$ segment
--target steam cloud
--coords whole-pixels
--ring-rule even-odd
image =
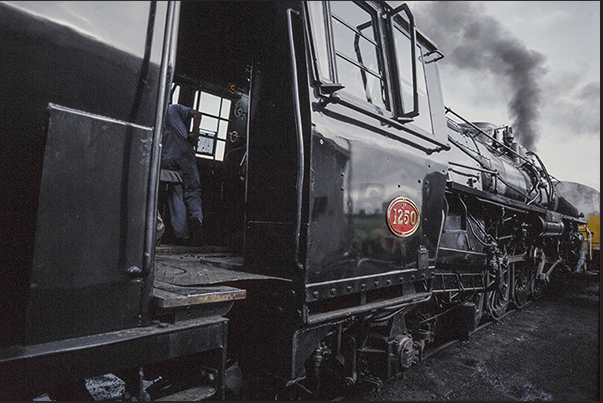
[[[433,2],[417,2],[414,9],[419,29],[434,41],[446,56],[446,60],[460,68],[487,71],[506,80],[513,92],[507,106],[514,119],[513,125],[515,137],[521,144],[534,151],[534,146],[539,135],[536,123],[539,116],[542,96],[539,80],[546,72],[544,65],[546,58],[540,53],[529,49],[518,39],[504,29],[498,20],[483,13],[479,7],[469,2],[459,1],[437,1]]]

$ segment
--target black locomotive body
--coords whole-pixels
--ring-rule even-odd
[[[179,398],[224,397],[227,357],[235,361],[248,379],[273,379],[280,398],[293,390],[317,396],[324,389],[354,385],[375,375],[389,378],[418,360],[443,327],[463,335],[484,317],[501,318],[511,302],[520,307],[536,294],[556,268],[575,268],[580,251],[578,215],[555,195],[554,183],[537,156],[520,146],[504,143],[478,125],[447,118],[436,64],[442,56],[434,43],[416,29],[411,9],[376,2],[17,2],[0,2],[0,71],[2,195],[1,311],[0,362],[3,397],[21,400],[46,392],[66,400],[84,379],[112,372],[127,380],[126,390],[138,400],[179,393]],[[196,148],[203,189],[204,243],[201,247],[172,246],[169,230],[160,239],[156,232],[158,210],[169,223],[164,192],[179,174],[160,170],[162,128],[168,103],[181,103],[203,112]],[[161,376],[165,384],[142,387],[153,376]]]

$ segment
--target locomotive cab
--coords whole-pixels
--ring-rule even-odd
[[[235,304],[227,316],[237,335],[230,340],[229,349],[244,369],[256,371],[258,361],[264,362],[262,371],[313,383],[306,367],[321,354],[334,366],[336,358],[320,345],[359,331],[348,320],[350,316],[371,317],[371,312],[416,305],[429,299],[442,213],[447,148],[444,115],[436,63],[441,56],[434,44],[417,31],[407,5],[394,9],[377,2],[288,4],[241,2],[184,2],[181,7],[180,36],[170,101],[192,106],[204,114],[196,147],[203,192],[204,244],[197,248],[172,245],[168,233],[157,248],[156,279],[189,287],[201,276],[206,283],[239,287],[247,291],[245,300]],[[419,353],[399,313],[392,333],[399,345],[415,346],[406,361],[414,361]],[[369,332],[364,350],[389,348],[377,331]],[[390,377],[402,367],[399,360],[382,356],[379,365]],[[345,371],[357,371],[356,364],[348,358]],[[336,354],[353,354],[350,349]]]

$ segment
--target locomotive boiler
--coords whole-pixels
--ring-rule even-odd
[[[417,27],[410,6],[377,1],[331,2],[22,2],[0,1],[0,110],[1,224],[0,396],[6,400],[30,400],[46,392],[52,400],[85,400],[87,379],[111,373],[125,381],[121,400],[284,399],[322,399],[352,387],[390,378],[421,360],[427,350],[448,337],[466,337],[482,320],[499,320],[511,306],[523,307],[555,274],[577,268],[583,243],[578,226],[586,224],[572,205],[556,193],[556,183],[536,154],[512,141],[510,128],[466,120],[445,106],[438,70],[443,54]],[[168,194],[182,184],[181,172],[160,169],[161,143],[166,107],[174,102],[195,108],[202,114],[200,126],[191,129],[203,193],[203,244],[177,246],[169,229]],[[167,224],[164,235],[157,233],[158,213]]]
[[[450,290],[447,280],[453,283],[453,289],[471,290],[475,281],[485,288],[485,293],[476,294],[473,298],[477,308],[476,323],[480,321],[485,311],[493,319],[499,319],[506,311],[510,303],[521,308],[530,297],[536,296],[548,281],[556,268],[576,270],[581,258],[579,225],[583,223],[576,208],[556,191],[559,181],[549,175],[539,156],[514,140],[513,128],[484,122],[470,122],[449,108],[446,108],[450,142],[454,145],[450,155],[446,198],[447,212],[438,255],[439,266],[455,273],[445,273],[435,288]],[[471,273],[474,265],[489,269]]]

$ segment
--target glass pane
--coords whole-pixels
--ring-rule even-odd
[[[371,103],[381,108],[387,109],[386,106],[383,89],[384,89],[383,82],[378,78],[367,73],[366,79],[367,77],[367,90],[370,95],[371,99]]]
[[[179,103],[180,90],[180,86],[178,84],[172,94],[171,102],[172,104],[176,104]],[[175,84],[172,83],[172,89],[173,89]]]
[[[331,81],[328,60],[328,52],[326,30],[324,16],[324,9],[322,1],[311,1],[307,3],[310,16],[314,42],[316,55],[318,66],[319,77],[326,81]]]
[[[231,101],[223,98],[222,100],[222,104],[221,108],[220,117],[225,118],[223,119],[228,119],[230,115],[230,111]]]
[[[215,116],[219,116],[221,102],[221,98],[217,96],[204,92],[201,93],[200,111]]]
[[[340,80],[345,86],[345,91],[361,99],[366,100],[366,93],[364,89],[364,85],[362,77],[360,73],[360,69],[356,66],[343,59],[338,59],[337,67],[340,79]]]
[[[377,50],[375,45],[352,31],[338,21],[334,21],[334,39],[336,52],[358,63],[359,65],[364,66],[375,74],[379,74],[379,66],[377,56]]]
[[[337,57],[336,61],[338,81],[345,85],[345,91],[361,99],[371,103],[381,108],[389,109],[386,98],[385,85],[380,62],[380,49],[374,41],[375,36],[374,29],[374,16],[369,12],[351,2],[330,2],[331,7],[334,45]]]
[[[330,3],[331,13],[333,14],[345,22],[368,38],[374,41],[374,37],[372,25],[372,17],[370,13],[351,2],[345,1],[331,1]]]
[[[338,69],[340,76],[344,78],[342,81],[345,85],[345,91],[361,99],[371,103],[379,107],[387,109],[384,101],[383,86],[382,80],[369,73],[363,71],[356,66],[343,59],[338,59]]]
[[[196,110],[200,110],[199,105],[200,91],[196,89],[193,102],[193,108]]]
[[[417,53],[417,83],[419,107],[419,115],[414,118],[414,122],[421,128],[432,134],[432,126],[430,109],[427,95],[426,80],[424,72],[423,57],[421,56],[422,52],[421,48],[417,46],[416,55]]]
[[[202,136],[201,136],[198,137],[197,148],[197,152],[202,153],[207,153],[211,154],[213,151],[213,147],[214,139]]]
[[[216,147],[215,160],[220,161],[222,161],[224,157],[225,147],[225,143],[221,141],[217,141]]]
[[[413,110],[413,91],[412,74],[411,51],[411,44],[410,37],[401,31],[397,24],[394,33],[395,47],[400,85],[402,93],[403,111],[406,112]]]
[[[218,126],[218,119],[205,115],[201,116],[200,128],[202,131],[214,133],[217,132]]]
[[[225,140],[227,136],[228,122],[220,119],[218,133],[218,137],[219,139],[223,139]]]

